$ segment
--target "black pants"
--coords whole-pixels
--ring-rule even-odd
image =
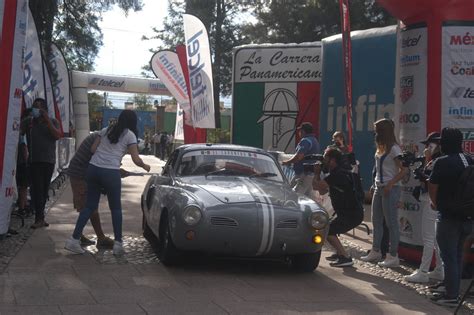
[[[45,204],[48,197],[48,192],[54,168],[54,164],[42,162],[34,162],[30,165],[29,169],[31,184],[30,188],[31,196],[31,204],[35,211],[35,222],[39,221],[44,220],[45,213],[44,212],[45,208]]]

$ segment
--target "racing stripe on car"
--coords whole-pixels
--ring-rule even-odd
[[[268,253],[272,247],[274,234],[274,209],[269,197],[261,188],[256,185],[252,181],[248,180],[248,184],[256,188],[263,196],[263,201],[261,196],[256,196],[262,206],[263,219],[263,223],[262,241],[259,249],[256,255],[261,255],[264,253]]]

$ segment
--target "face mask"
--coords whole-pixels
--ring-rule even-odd
[[[36,118],[40,117],[40,109],[38,108],[32,108],[32,114],[34,118]]]
[[[428,147],[429,150],[431,154],[435,154],[434,153],[437,147],[437,144],[433,143],[430,143]]]

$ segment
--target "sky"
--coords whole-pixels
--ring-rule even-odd
[[[167,7],[168,1],[164,0],[143,0],[144,5],[142,10],[137,12],[130,11],[127,17],[122,10],[117,7],[103,14],[103,19],[100,24],[103,35],[103,44],[95,61],[95,68],[94,72],[100,74],[141,77],[142,67],[150,61],[152,54],[149,50],[151,48],[156,48],[159,44],[158,40],[141,41],[142,35],[153,36],[152,27],[161,27],[164,18],[167,14]],[[118,93],[109,93],[109,99],[113,102],[115,107],[123,107],[123,103],[133,96],[132,94]],[[154,99],[159,97],[153,96]]]

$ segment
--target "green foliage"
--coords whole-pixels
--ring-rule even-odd
[[[101,128],[102,119],[103,115],[103,111],[102,110],[104,106],[104,101],[105,103],[104,97],[100,94],[94,92],[92,93],[88,93],[89,116],[90,128],[91,131],[98,130]]]
[[[341,28],[340,24],[341,20],[338,0],[295,0],[291,1],[263,0],[257,0],[257,4],[253,13],[257,19],[257,23],[249,23],[244,26],[243,30],[247,40],[253,43],[296,43],[317,41],[329,36],[340,33]],[[357,30],[396,24],[396,20],[388,15],[384,10],[376,5],[375,0],[359,0],[355,1],[350,1],[350,6],[351,30]]]
[[[208,129],[207,132],[207,143],[230,143],[230,130],[220,129],[221,128],[218,128],[214,129]]]
[[[94,66],[94,60],[102,43],[102,33],[98,24],[102,17],[102,13],[108,11],[115,5],[119,6],[126,14],[130,10],[139,11],[142,7],[142,0],[30,0],[29,5],[36,24],[41,43],[48,50],[51,42],[55,42],[63,52],[71,70],[92,71]]]
[[[133,102],[135,105],[137,110],[149,111],[153,111],[154,109],[153,102],[153,98],[150,96],[146,94],[135,94],[133,98]]]

